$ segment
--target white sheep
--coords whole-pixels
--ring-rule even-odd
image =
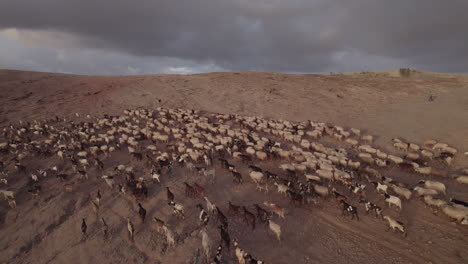
[[[329,191],[327,187],[319,185],[313,185],[314,189],[315,192],[321,196],[324,197],[328,196]]]
[[[464,176],[460,175],[462,176],[455,176],[456,181],[463,184],[468,184],[468,176]]]
[[[391,227],[393,230],[397,230],[401,232],[406,235],[405,229],[404,228],[404,224],[394,219],[389,216],[384,216],[384,220],[385,218],[388,222],[389,226],[390,229]]]
[[[439,207],[439,208],[447,204],[447,202],[443,200],[437,199],[433,199],[433,197],[431,196],[424,196],[424,201],[427,205],[432,206]]]
[[[465,206],[464,208],[452,206],[450,205],[444,205],[446,206],[442,206],[442,210],[445,214],[451,218],[461,222],[463,220],[467,217],[468,217],[468,210]]]
[[[408,149],[408,145],[407,143],[399,142],[395,142],[393,145],[395,148],[406,152]]]
[[[446,193],[446,187],[443,183],[435,181],[426,180],[422,180],[418,183],[423,184],[427,188],[435,190],[444,194]]]
[[[392,204],[396,206],[401,210],[402,210],[402,208],[401,199],[398,197],[392,195],[384,194],[385,198],[385,201],[388,202],[390,209]]]
[[[249,174],[249,175],[254,182],[256,183],[260,183],[263,179],[264,176],[263,173],[255,171],[251,171]]]
[[[412,189],[417,193],[418,196],[431,196],[439,194],[437,190],[424,188],[418,186]]]
[[[4,190],[0,190],[0,193],[3,194],[5,200],[12,199],[16,198],[14,196],[14,192],[12,191]]]
[[[412,192],[408,189],[401,187],[400,187],[396,185],[392,184],[390,185],[395,192],[396,193],[401,196],[405,197],[408,201],[411,198]]]

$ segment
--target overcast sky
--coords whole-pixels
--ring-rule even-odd
[[[0,69],[14,69],[96,75],[170,73],[193,73],[217,71],[267,71],[293,73],[341,72],[382,70],[409,67],[423,70],[443,72],[468,72],[468,0],[164,0],[0,0]]]

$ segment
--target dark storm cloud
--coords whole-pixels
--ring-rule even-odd
[[[468,48],[463,44],[468,42],[468,17],[464,13],[468,8],[468,1],[456,0],[447,1],[423,0],[404,1],[346,0],[196,0],[158,1],[98,0],[8,0],[0,2],[0,29],[16,29],[13,39],[34,58],[34,63],[57,70],[57,49],[69,57],[81,57],[85,54],[93,53],[86,58],[92,60],[99,75],[103,72],[99,67],[111,62],[123,64],[120,69],[109,70],[112,75],[126,73],[128,68],[139,70],[129,72],[164,72],[168,67],[188,72],[219,70],[247,70],[293,72],[318,72],[341,71],[378,70],[402,67],[415,67],[427,70],[464,72],[468,65]],[[59,62],[73,72],[87,73],[87,63],[71,60],[67,62]],[[0,67],[9,67],[4,63],[0,62]]]

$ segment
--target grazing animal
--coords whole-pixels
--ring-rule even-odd
[[[394,219],[389,216],[384,216],[383,218],[388,221],[389,227],[388,229],[392,228],[393,230],[397,230],[401,232],[406,236],[407,235],[405,231],[404,224]]]
[[[170,191],[169,187],[166,187],[166,191],[167,197],[168,202],[173,202],[174,200],[174,194]]]
[[[228,205],[229,207],[228,211],[230,214],[238,216],[240,212],[241,206],[235,205],[230,202],[232,201],[228,201]]]
[[[236,239],[234,239],[235,254],[238,261],[238,264],[246,264],[245,261],[244,256],[245,252],[240,248]]]
[[[362,200],[359,200],[359,203],[364,203],[366,209],[366,213],[370,212],[368,211],[373,211],[375,214],[376,218],[380,216],[381,218],[382,214],[382,208],[375,204],[365,200],[360,199]]]
[[[232,173],[234,179],[233,180],[234,182],[239,184],[243,182],[242,175],[238,172],[234,170],[230,172]]]
[[[263,204],[268,207],[276,214],[280,217],[284,219],[285,217],[285,209],[273,203],[265,201]]]
[[[153,220],[156,224],[156,229],[158,233],[161,233],[161,231],[165,231],[163,229],[164,226],[165,228],[165,222],[163,220],[156,218],[158,217],[153,217]]]
[[[67,192],[72,192],[73,190],[73,185],[71,184],[65,184],[64,186],[64,190]]]
[[[206,226],[208,224],[209,218],[208,214],[204,209],[201,204],[197,204],[196,206],[200,211],[199,215],[199,219],[202,225]]]
[[[270,220],[268,220],[268,225],[270,229],[276,236],[279,242],[281,242],[281,227],[277,224]]]
[[[195,198],[195,197],[197,193],[195,190],[195,188],[187,183],[188,182],[184,182],[185,188],[185,195],[188,197]]]
[[[244,215],[244,219],[247,223],[247,224],[251,225],[253,231],[255,228],[255,215],[247,210],[245,207],[246,206],[242,206],[243,211]]]
[[[138,203],[139,210],[138,212],[143,223],[144,223],[146,216],[147,211],[146,210],[141,204],[142,203]]]
[[[208,235],[205,229],[202,229],[200,232],[202,236],[202,245],[204,254],[207,261],[208,262],[211,257],[211,247],[212,243],[211,240]]]
[[[258,204],[254,204],[255,207],[257,211],[257,215],[263,223],[266,223],[269,219],[269,215],[268,211],[267,211],[259,206]]]
[[[195,181],[193,184],[193,187],[195,191],[200,197],[204,197],[205,195],[205,190],[202,186],[198,185]]]
[[[228,249],[229,251],[230,247],[230,237],[228,232],[227,229],[222,226],[219,226],[221,239],[222,239],[224,243]]]
[[[351,205],[342,200],[340,202],[342,205],[342,214],[343,216],[346,212],[347,215],[351,214],[351,219],[354,219],[355,216],[358,221],[359,219],[358,213],[357,211],[357,207]]]
[[[170,206],[171,204],[173,211],[173,213],[178,216],[182,218],[183,219],[185,219],[184,209],[183,205],[176,203],[173,201],[169,202],[169,204]]]
[[[134,230],[135,232],[134,227],[134,226],[130,219],[131,218],[127,218],[127,228],[131,239],[133,242]]]
[[[402,209],[401,200],[400,198],[392,195],[384,194],[385,199],[386,203],[387,201],[390,209],[392,204],[396,206],[401,210]]]
[[[173,247],[175,244],[175,235],[173,231],[169,229],[165,224],[162,228],[164,233],[166,236],[166,241],[168,245],[168,247]]]
[[[209,197],[204,196],[204,199],[206,203],[208,213],[212,215],[214,215],[216,212],[216,206],[212,203],[211,202],[208,198]]]
[[[105,236],[107,236],[108,232],[108,226],[105,221],[103,217],[101,217],[102,229],[104,237]]]
[[[83,235],[86,235],[87,227],[87,225],[85,220],[84,218],[82,219],[81,230]]]
[[[371,182],[376,188],[377,192],[382,192],[386,194],[387,194],[388,186],[389,185],[382,184],[379,182]]]
[[[418,182],[420,183],[418,184],[424,184],[425,187],[431,189],[435,190],[444,194],[446,193],[446,187],[443,183],[435,181],[426,180],[422,180]]]

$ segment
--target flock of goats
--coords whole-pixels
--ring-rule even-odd
[[[468,184],[468,170],[463,170],[460,174],[449,177],[443,167],[449,167],[458,150],[446,144],[430,140],[418,145],[395,138],[392,143],[397,152],[405,152],[400,156],[388,154],[372,146],[373,138],[354,128],[348,129],[314,121],[294,122],[228,114],[212,114],[191,110],[158,108],[154,110],[125,110],[123,115],[99,118],[81,117],[78,113],[76,122],[57,117],[49,120],[17,123],[3,128],[0,143],[0,192],[12,209],[16,207],[15,194],[28,191],[34,198],[41,194],[41,183],[51,177],[57,177],[63,183],[65,192],[73,192],[75,185],[87,180],[90,169],[99,172],[99,176],[111,189],[135,200],[141,220],[145,220],[147,211],[142,204],[148,196],[148,185],[160,185],[159,190],[166,192],[168,208],[183,222],[186,217],[183,198],[175,196],[173,187],[162,185],[175,167],[183,168],[213,181],[218,177],[231,177],[235,184],[255,184],[257,192],[268,192],[274,188],[289,201],[291,206],[302,207],[319,203],[321,199],[333,198],[341,209],[343,215],[359,220],[357,203],[361,203],[365,211],[387,221],[390,228],[406,236],[405,224],[384,213],[383,202],[387,203],[390,210],[401,210],[405,200],[409,200],[414,195],[420,197],[428,206],[437,208],[451,219],[468,225],[468,204],[460,200],[445,198],[446,186],[433,178],[448,178],[460,184]],[[209,196],[201,184],[184,182],[185,196],[191,199],[200,199],[196,206],[199,210],[199,226],[203,255],[200,259],[207,263],[222,263],[230,254],[224,251],[233,243],[235,256],[239,263],[265,263],[256,259],[230,237],[229,224],[233,217],[241,219],[253,230],[257,221],[266,225],[281,243],[282,229],[276,217],[285,219],[285,208],[270,201],[255,205],[256,215],[247,208],[230,201],[210,201]],[[416,187],[381,175],[381,171],[391,167],[424,176]],[[168,248],[177,246],[177,236],[169,223],[152,216],[156,229],[164,238]],[[45,159],[55,156],[60,157],[61,163],[47,168],[33,169],[28,166],[28,160],[33,156]],[[128,152],[132,159],[125,164],[109,167],[105,162],[115,152]],[[220,244],[214,245],[207,231],[209,220],[218,222]],[[22,189],[12,190],[8,183],[15,177],[30,177],[28,185]],[[91,206],[95,212],[99,210],[102,196],[99,191],[92,194]],[[263,161],[274,160],[279,166],[273,170],[260,167]],[[380,201],[369,201],[365,194],[370,191],[382,194]],[[141,164],[147,172],[137,175],[132,164]],[[128,217],[128,231],[132,241],[135,227]],[[100,224],[105,235],[109,231],[105,219],[101,216]],[[343,147],[319,143],[325,137]],[[82,219],[81,231],[86,235],[87,227],[86,219]],[[229,205],[225,212],[220,209],[220,205]],[[339,193],[335,187],[348,191]],[[73,177],[80,180],[71,183]]]

